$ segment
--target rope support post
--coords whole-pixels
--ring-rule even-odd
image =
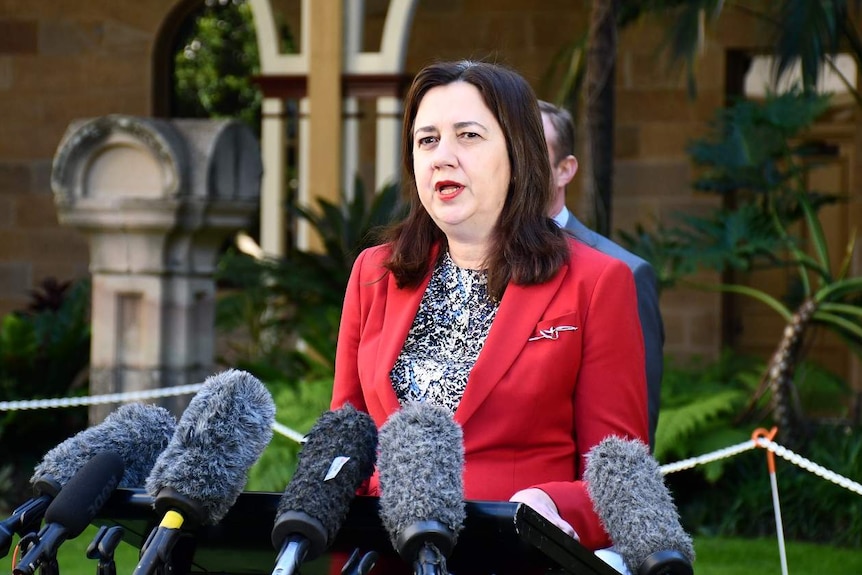
[[[752,434],[752,440],[756,446],[765,448],[767,452],[767,465],[769,474],[773,504],[779,550],[781,569],[782,575],[788,575],[788,570],[779,498],[776,472],[775,457],[774,452],[767,446],[772,444],[779,428],[773,426],[769,431],[764,428],[755,429]],[[762,442],[759,440],[766,440]]]

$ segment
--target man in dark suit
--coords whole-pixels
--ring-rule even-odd
[[[656,274],[651,264],[605,237],[589,229],[572,214],[565,205],[565,189],[577,172],[578,163],[574,153],[574,123],[569,112],[545,101],[539,101],[552,171],[557,193],[549,214],[558,224],[580,240],[598,250],[626,263],[634,275],[637,293],[639,317],[644,340],[648,406],[650,448],[654,447],[660,404],[660,389],[663,370],[663,354],[664,332],[659,304]]]

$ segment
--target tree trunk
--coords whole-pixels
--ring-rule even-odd
[[[613,178],[614,129],[615,94],[614,89],[617,40],[616,20],[619,9],[619,0],[594,0],[592,7],[587,51],[585,117],[587,126],[585,147],[587,168],[583,181],[586,201],[593,211],[593,228],[604,236],[610,236],[611,224],[611,205]]]
[[[808,427],[800,406],[793,381],[796,368],[801,358],[800,353],[806,329],[810,324],[811,319],[817,308],[817,304],[812,300],[806,300],[794,314],[792,319],[785,328],[783,336],[769,363],[767,374],[771,396],[771,407],[774,423],[778,427],[780,436],[784,438],[782,442],[791,449],[798,448],[805,443],[808,437]]]

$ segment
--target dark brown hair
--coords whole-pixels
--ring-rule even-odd
[[[503,208],[492,234],[486,265],[489,294],[499,301],[509,281],[525,285],[543,283],[552,277],[568,258],[568,245],[563,232],[546,214],[554,193],[543,128],[535,94],[525,79],[516,72],[502,65],[469,61],[434,63],[424,68],[416,75],[405,99],[402,132],[402,191],[409,208],[406,218],[388,230],[384,236],[392,244],[392,254],[384,266],[394,274],[398,287],[416,287],[432,271],[434,262],[428,262],[434,246],[440,245],[439,259],[447,249],[446,237],[433,221],[419,200],[413,168],[413,125],[420,102],[430,89],[458,81],[466,82],[476,87],[505,134],[511,170],[509,188]]]

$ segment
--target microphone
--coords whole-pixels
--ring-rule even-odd
[[[158,527],[152,530],[142,548],[135,575],[150,574],[167,563],[183,527],[193,529],[201,525],[215,525],[223,518],[239,496],[247,481],[247,472],[258,459],[272,438],[275,408],[272,397],[262,382],[247,372],[231,369],[209,377],[187,406],[166,449],[159,455],[145,483],[146,492],[154,498],[153,507],[162,518]]]
[[[36,467],[30,480],[35,496],[14,510],[9,518],[0,523],[0,557],[4,557],[9,551],[14,534],[21,536],[36,530],[47,508],[63,487],[94,455],[109,450],[118,453],[124,462],[125,470],[119,487],[142,486],[158,455],[167,445],[177,425],[172,413],[162,407],[133,403],[123,405],[112,412],[99,424],[88,428],[67,439],[47,452]]]
[[[33,545],[29,547],[21,560],[13,569],[13,575],[32,575],[43,563],[55,560],[58,547],[68,539],[72,539],[81,534],[119,484],[124,472],[123,458],[115,451],[103,451],[94,455],[68,482],[48,506],[45,512],[45,525],[39,533]]]
[[[691,538],[681,527],[676,507],[666,486],[658,464],[644,442],[609,436],[588,452],[584,477],[589,495],[596,511],[617,550],[633,575],[692,575],[695,555]]]
[[[380,478],[380,517],[394,547],[401,557],[412,564],[416,575],[447,575],[446,559],[453,549],[466,516],[463,492],[463,432],[446,408],[426,403],[414,402],[406,404],[386,421],[379,431],[378,467]]]
[[[375,423],[368,414],[357,410],[349,403],[338,409],[325,412],[309,431],[299,454],[297,468],[278,505],[277,514],[271,536],[273,545],[279,553],[273,575],[294,575],[304,560],[314,560],[331,545],[348,513],[350,504],[362,482],[370,478],[374,470],[378,437]]]

